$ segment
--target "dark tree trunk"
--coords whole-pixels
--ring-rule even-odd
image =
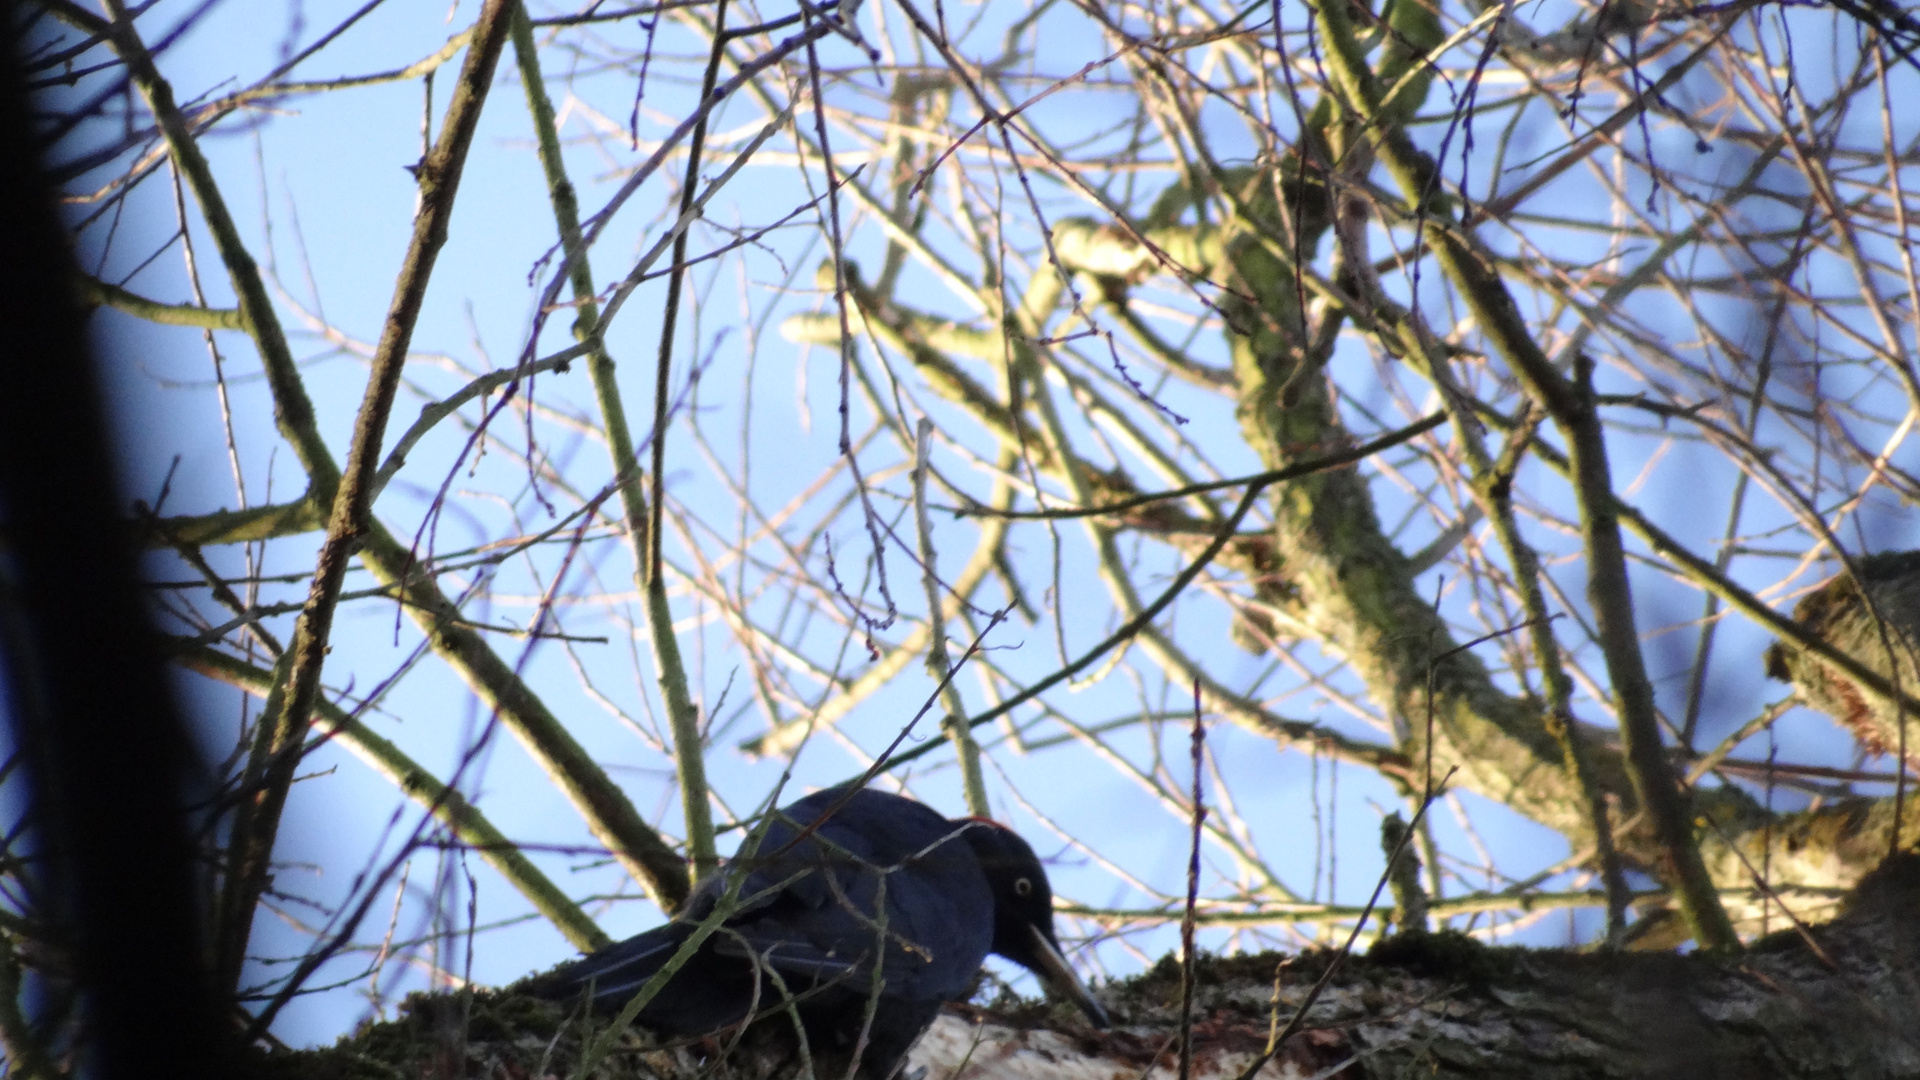
[[[1920,859],[1904,855],[1865,878],[1833,923],[1775,933],[1738,958],[1483,947],[1457,933],[1389,938],[1369,956],[1348,958],[1313,1008],[1306,1025],[1256,1076],[1366,1078],[1686,1078],[1825,1077],[1867,1080],[1920,1074]],[[1107,1080],[1114,1077],[1173,1077],[1178,1056],[1179,965],[1165,961],[1143,977],[1109,987],[1101,994],[1116,1017],[1112,1031],[1092,1031],[1064,1004],[949,1008],[915,1050],[908,1070],[925,1068],[924,1080]],[[400,1021],[376,1026],[337,1047],[277,1058],[287,1076],[570,1076],[595,1032],[550,1004],[507,993],[483,993],[469,997],[416,997]],[[1279,1023],[1283,1025],[1332,957],[1319,953],[1215,958],[1199,965],[1193,1075],[1200,1080],[1239,1078],[1264,1050],[1274,1019],[1275,967],[1279,967]],[[652,1050],[645,1035],[624,1035],[591,1074],[600,1077],[652,1076],[670,1080],[785,1080],[803,1075],[778,1027],[750,1035],[720,1070],[709,1072],[718,1043]]]

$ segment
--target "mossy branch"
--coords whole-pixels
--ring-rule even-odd
[[[256,744],[256,756],[264,755],[257,787],[235,825],[225,907],[231,918],[223,928],[221,972],[229,980],[238,980],[255,902],[266,886],[280,814],[299,759],[300,738],[319,699],[320,680],[338,599],[352,553],[372,528],[372,506],[383,439],[414,330],[440,250],[444,246],[466,158],[505,38],[511,0],[490,0],[480,13],[474,37],[446,112],[439,139],[417,168],[421,200],[378,345],[371,360],[368,384],[356,418],[345,468],[333,493],[326,534],[289,651],[288,684],[281,708],[267,708],[260,721],[267,738]]]
[[[77,281],[83,300],[90,307],[110,307],[158,324],[218,330],[245,330],[247,326],[239,309],[211,308],[188,304],[169,304],[150,299],[113,284],[83,274]]]
[[[552,103],[546,92],[531,24],[523,4],[516,3],[512,29],[516,56],[569,277],[576,315],[572,332],[587,348],[587,368],[602,420],[621,499],[623,521],[638,584],[648,595],[647,609],[658,677],[671,719],[691,862],[696,880],[718,866],[704,767],[704,747],[691,701],[687,674],[679,655],[663,590],[656,606],[650,587],[648,539],[653,518],[613,360],[605,347],[590,261],[580,224],[577,196],[567,173]],[[694,127],[689,178],[689,197],[704,130],[704,124]],[[675,243],[674,266],[676,272],[685,263],[684,229]]]
[[[1588,589],[1620,719],[1628,771],[1660,846],[1665,876],[1674,884],[1691,931],[1705,949],[1738,950],[1739,942],[1702,861],[1686,801],[1664,753],[1652,693],[1633,618],[1632,595],[1620,539],[1604,437],[1587,378],[1569,381],[1556,369],[1534,339],[1488,253],[1470,232],[1453,227],[1439,201],[1440,186],[1433,162],[1415,147],[1403,128],[1380,110],[1380,82],[1364,64],[1354,29],[1340,4],[1315,3],[1327,33],[1329,66],[1346,101],[1369,125],[1369,137],[1412,211],[1418,215],[1439,264],[1477,318],[1485,334],[1567,438],[1572,449],[1573,479],[1588,562]]]
[[[519,892],[576,947],[586,952],[610,944],[613,940],[456,789],[450,788],[394,745],[345,710],[322,698],[318,703],[310,726],[324,737],[340,743],[445,825],[457,839],[476,852]],[[195,647],[176,655],[177,662],[188,669],[265,699],[273,684],[273,671],[246,663],[209,647]]]
[[[589,828],[663,910],[675,910],[688,894],[684,860],[640,816],[626,796],[537,696],[468,623],[459,619],[457,608],[419,564],[408,549],[376,522],[359,555],[374,577],[397,593],[404,608],[426,635],[433,649],[497,715],[580,812]]]

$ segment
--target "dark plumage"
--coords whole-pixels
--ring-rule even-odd
[[[609,1011],[623,1006],[717,908],[737,875],[739,904],[639,1014],[639,1022],[658,1031],[686,1035],[713,1033],[781,1008],[780,982],[796,998],[815,1058],[851,1055],[865,1021],[878,958],[880,983],[862,1066],[868,1076],[889,1075],[945,1002],[966,997],[989,951],[1019,963],[1071,998],[1101,1027],[1107,1017],[1061,958],[1054,933],[1049,880],[1031,848],[1010,829],[979,819],[952,821],[916,801],[879,791],[836,788],[809,795],[782,809],[768,826],[756,853],[738,852],[725,871],[701,885],[675,920],[540,976],[527,989],[547,997],[571,997],[591,986],[595,1006]]]

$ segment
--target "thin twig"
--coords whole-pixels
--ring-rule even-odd
[[[1191,824],[1185,907],[1181,927],[1181,990],[1178,1075],[1179,1080],[1191,1080],[1193,1059],[1193,1017],[1195,990],[1195,917],[1200,877],[1202,827],[1207,815],[1202,789],[1205,739],[1200,683],[1196,678],[1193,685],[1193,714],[1190,741],[1192,780],[1190,812]]]

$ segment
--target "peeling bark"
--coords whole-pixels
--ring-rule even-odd
[[[1920,686],[1920,664],[1916,663],[1916,642],[1920,642],[1920,551],[1873,555],[1857,560],[1855,573],[1843,573],[1798,604],[1793,617],[1808,631],[1910,693]],[[1764,657],[1768,676],[1796,685],[1807,702],[1848,728],[1865,748],[1875,754],[1903,752],[1909,763],[1920,765],[1920,731],[1913,728],[1915,717],[1881,695],[1865,691],[1842,671],[1783,640],[1770,647]]]

